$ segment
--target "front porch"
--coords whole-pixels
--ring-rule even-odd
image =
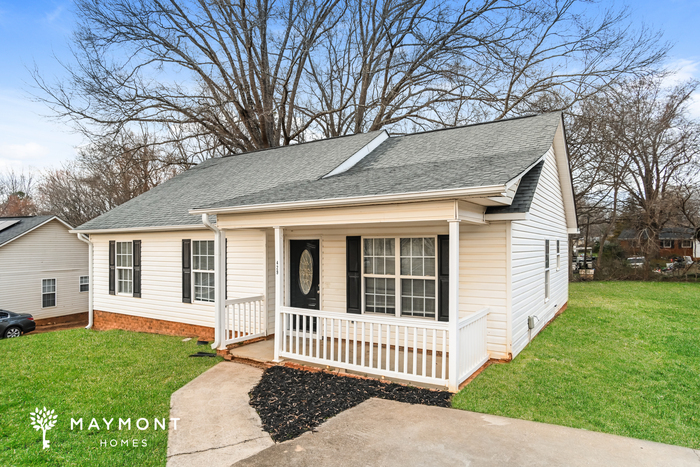
[[[490,255],[481,246],[484,242],[505,244],[505,226],[494,227],[485,221],[481,207],[453,200],[410,205],[356,209],[330,214],[326,209],[300,214],[284,213],[268,218],[217,215],[217,268],[217,345],[222,350],[231,345],[274,335],[273,342],[257,345],[273,352],[264,359],[277,363],[288,361],[325,368],[341,369],[363,375],[448,388],[453,391],[491,357],[489,339],[503,340],[501,332],[491,333],[491,325],[502,326],[505,276],[500,269],[492,269],[495,279],[488,278],[489,270],[482,278],[468,269],[473,262],[481,261],[479,254]],[[224,299],[220,290],[234,293],[236,298]],[[494,299],[481,291],[495,288]],[[498,257],[505,257],[505,247],[497,250]],[[460,279],[460,270],[466,270],[465,278]],[[246,284],[260,284],[255,288],[246,288]],[[494,320],[493,304],[499,309]],[[283,228],[275,223],[286,220]],[[255,268],[255,283],[250,267]],[[236,247],[243,240],[246,247]]]

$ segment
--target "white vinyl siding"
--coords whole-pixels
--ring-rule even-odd
[[[56,299],[56,279],[42,279],[42,308],[48,308],[57,306]]]
[[[512,322],[513,356],[516,356],[568,300],[568,238],[561,187],[554,152],[550,149],[546,156],[539,182],[530,208],[530,220],[512,222],[511,231],[511,258]],[[559,242],[558,268],[543,268],[543,246],[546,240]],[[535,329],[528,331],[527,321],[529,316],[535,316]],[[549,281],[549,301],[547,295],[546,285]],[[549,274],[548,281],[545,274]]]
[[[18,313],[30,313],[37,320],[88,312],[88,294],[79,293],[77,284],[80,276],[88,274],[88,245],[78,239],[76,235],[68,232],[69,228],[55,219],[1,247],[0,248],[0,307]],[[46,278],[56,278],[56,307],[42,308],[41,280]]]
[[[214,323],[214,303],[182,303],[182,239],[203,240],[213,240],[213,232],[204,229],[200,230],[165,232],[139,232],[138,237],[141,241],[141,299],[126,295],[109,295],[109,241],[132,241],[134,234],[94,234],[90,236],[94,246],[94,276],[92,280],[95,310],[169,321],[212,327]]]

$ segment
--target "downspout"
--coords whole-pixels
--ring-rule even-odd
[[[225,235],[223,231],[211,223],[209,219],[209,215],[205,213],[202,216],[202,224],[215,233],[215,279],[216,283],[215,288],[215,337],[214,342],[211,346],[212,349],[218,349],[223,343],[222,335],[225,306],[224,299],[225,296],[224,291],[226,287],[224,269],[226,267],[224,260],[223,248],[225,248]]]
[[[93,256],[94,246],[88,236],[78,233],[77,235],[78,239],[88,244],[89,246],[89,283],[88,298],[89,302],[88,307],[89,322],[85,329],[91,329],[93,326],[93,260]]]

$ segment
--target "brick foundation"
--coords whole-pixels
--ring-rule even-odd
[[[94,310],[93,323],[93,328],[97,330],[111,330],[115,329],[187,337],[195,337],[201,340],[205,340],[210,341],[214,340],[214,328],[183,323],[134,316],[116,313]]]
[[[34,319],[37,327],[49,326],[58,325],[81,324],[87,324],[89,319],[87,311],[83,313],[78,313],[67,315],[48,318],[42,319]]]

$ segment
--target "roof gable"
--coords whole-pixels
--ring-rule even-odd
[[[0,247],[1,247],[39,227],[54,219],[59,221],[69,229],[73,228],[55,216],[51,215],[40,215],[42,216],[20,217],[14,217],[0,218],[0,221],[15,221],[8,227],[0,231]]]

